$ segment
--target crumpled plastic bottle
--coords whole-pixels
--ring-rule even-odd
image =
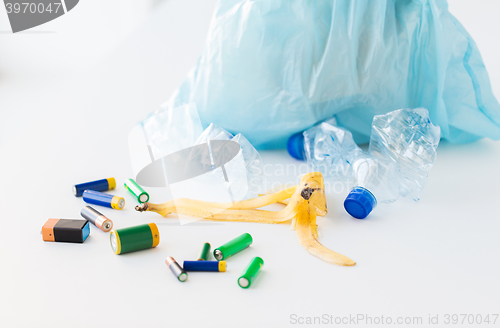
[[[298,159],[307,159],[308,164],[316,171],[320,171],[328,178],[332,178],[337,180],[352,179],[354,186],[344,202],[344,206],[347,212],[357,218],[365,218],[380,203],[391,203],[397,200],[399,196],[410,197],[416,201],[420,200],[420,195],[426,184],[429,172],[436,160],[436,151],[440,138],[440,128],[431,123],[428,112],[424,107],[415,109],[399,109],[384,115],[375,116],[372,125],[369,152],[364,152],[355,144],[349,131],[333,125],[334,121],[324,122],[303,132],[302,137],[298,134],[291,137],[288,143],[289,154]]]
[[[377,200],[381,202],[391,202],[396,200],[398,195],[411,197],[414,201],[419,201],[421,193],[427,182],[429,172],[436,160],[436,151],[440,138],[440,128],[431,123],[427,109],[423,108],[402,109],[391,112],[385,115],[375,115],[372,126],[369,149],[369,158],[362,155],[353,163],[353,176],[355,180],[355,186],[348,195],[344,203],[345,210],[354,217],[362,219],[369,215],[369,214],[377,204]],[[396,164],[397,172],[393,170],[387,163]]]
[[[372,125],[369,149],[369,153],[375,156],[388,158],[398,164],[399,171],[401,176],[400,181],[400,194],[404,197],[410,197],[416,201],[420,200],[422,190],[424,189],[428,178],[428,173],[436,161],[437,156],[436,152],[440,139],[440,128],[432,124],[427,109],[423,108],[418,108],[414,109],[402,109],[391,112],[385,115],[381,115],[375,116]]]

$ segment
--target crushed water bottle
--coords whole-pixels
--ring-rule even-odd
[[[372,125],[369,152],[375,156],[388,158],[397,163],[401,177],[399,181],[401,197],[410,197],[416,201],[420,200],[421,193],[427,182],[429,172],[436,160],[437,156],[436,152],[440,139],[440,128],[432,124],[427,109],[423,108],[417,108],[415,109],[402,109],[391,112],[385,115],[381,115],[375,116]]]
[[[391,203],[397,200],[399,196],[410,197],[416,201],[420,200],[420,195],[427,182],[428,174],[436,159],[436,151],[440,138],[440,128],[431,123],[427,109],[422,108],[402,109],[383,115],[374,116],[369,149],[368,153],[364,152],[355,144],[349,131],[334,125],[335,121],[324,122],[290,138],[288,145],[289,154],[298,159],[306,159],[313,169],[322,173],[328,178],[332,178],[337,180],[352,179],[354,186],[344,202],[344,207],[348,213],[357,218],[365,218],[380,203]]]
[[[422,108],[414,109],[401,109],[382,115],[375,116],[373,121],[369,149],[369,159],[358,158],[353,163],[353,175],[355,182],[355,186],[348,195],[344,203],[345,210],[354,217],[362,219],[369,215],[378,202],[393,202],[400,196],[410,197],[416,201],[420,200],[420,195],[427,182],[429,172],[436,160],[436,152],[440,137],[440,128],[431,123],[427,109]],[[390,167],[388,163],[396,164],[394,168]]]

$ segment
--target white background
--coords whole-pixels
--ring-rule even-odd
[[[194,225],[180,226],[177,220],[164,218],[154,213],[137,213],[133,210],[134,200],[122,187],[123,180],[131,175],[126,136],[131,128],[166,100],[195,62],[201,52],[215,1],[108,1],[86,0],[79,3],[71,12],[51,22],[23,33],[11,34],[5,11],[0,9],[0,309],[0,327],[189,327],[283,327],[292,325],[291,316],[306,317],[329,315],[336,317],[363,314],[373,317],[422,317],[425,324],[430,313],[444,323],[444,314],[500,314],[500,218],[498,214],[500,143],[487,140],[465,145],[440,144],[436,163],[421,202],[415,203],[403,200],[389,206],[381,206],[366,220],[353,219],[341,208],[345,192],[328,194],[329,214],[318,220],[322,244],[357,261],[356,267],[340,267],[325,263],[307,253],[287,225],[200,222]],[[117,256],[110,249],[108,235],[92,226],[91,235],[84,244],[45,243],[41,239],[40,228],[50,217],[75,218],[84,204],[82,199],[73,197],[70,190],[73,184],[114,175],[118,182],[117,194],[125,197],[127,204],[123,211],[98,208],[113,220],[116,228],[152,222],[157,222],[161,235],[160,245],[155,249]],[[500,96],[499,1],[464,1],[450,0],[450,10],[463,24],[478,44],[490,76],[495,95]],[[217,246],[244,232],[252,234],[255,242],[249,249],[229,259],[227,273],[190,274],[188,282],[178,283],[164,263],[166,256],[174,256],[178,261],[195,259],[203,242]],[[283,151],[261,152],[267,167],[268,183],[296,181],[298,164]],[[237,278],[252,256],[261,256],[265,262],[262,273],[249,290],[237,287]],[[151,190],[152,202],[160,203],[166,200],[160,190]],[[279,177],[281,165],[293,164]]]

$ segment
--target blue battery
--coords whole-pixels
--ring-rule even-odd
[[[115,189],[116,185],[116,183],[115,178],[110,178],[104,179],[83,183],[74,185],[73,188],[73,192],[76,197],[78,197],[82,196],[85,190],[104,191]]]
[[[96,191],[90,190],[85,190],[83,193],[83,200],[88,203],[107,207],[120,210],[124,208],[125,202],[124,198]]]
[[[184,261],[183,265],[183,269],[186,271],[200,271],[221,272],[225,272],[226,270],[226,262],[224,261]]]

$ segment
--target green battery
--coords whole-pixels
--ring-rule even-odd
[[[237,253],[248,247],[252,244],[253,240],[251,234],[245,233],[241,235],[221,246],[215,249],[213,254],[214,254],[215,259],[219,261],[224,260]]]
[[[158,229],[155,223],[151,223],[111,231],[110,236],[110,241],[112,249],[116,254],[121,254],[155,247],[159,244],[160,238]]]
[[[208,258],[210,251],[211,245],[207,242],[205,243],[204,243],[198,259],[198,261],[204,261],[208,260]]]
[[[241,288],[245,288],[245,289],[250,287],[253,281],[258,274],[260,270],[264,263],[264,261],[259,257],[255,257],[250,263],[249,265],[243,274],[238,280],[238,284]]]
[[[140,203],[144,203],[149,201],[149,194],[140,186],[132,179],[129,179],[125,181],[124,186],[136,197],[138,202]]]

